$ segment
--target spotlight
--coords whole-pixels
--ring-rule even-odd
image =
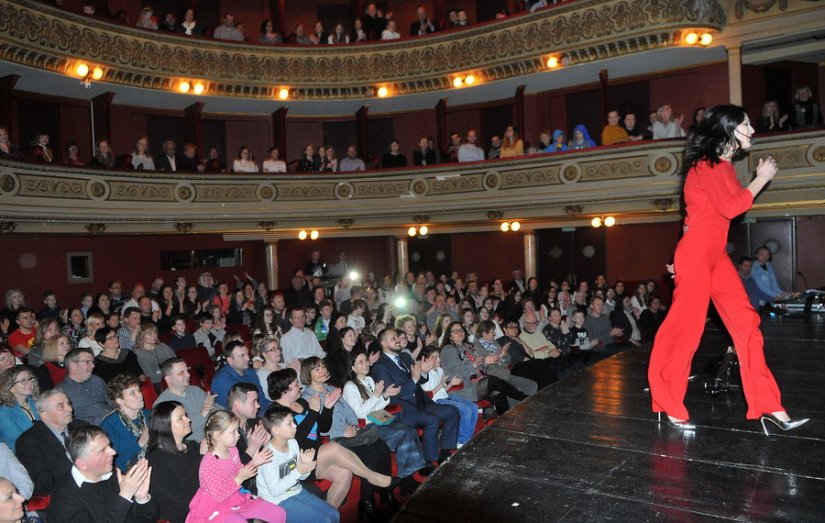
[[[456,77],[453,81],[453,85],[455,88],[459,88],[462,87],[464,83],[464,79],[461,77]]]
[[[515,232],[519,231],[521,226],[519,221],[513,221],[510,226],[511,230]]]
[[[84,78],[88,75],[89,71],[89,66],[85,63],[78,63],[75,69],[75,73],[80,77]]]
[[[472,74],[470,74],[465,77],[464,81],[466,85],[471,86],[469,85],[474,85],[476,81],[476,77]]]
[[[591,224],[594,228],[598,228],[601,227],[602,223],[602,218],[600,217],[595,217],[591,220]]]
[[[352,270],[348,275],[351,281],[354,282],[358,281],[360,278],[360,274],[356,271]]]
[[[700,36],[699,41],[700,45],[704,46],[708,46],[712,41],[713,40],[713,36],[709,33],[704,33]]]
[[[312,230],[310,233],[310,239],[313,240],[317,240],[319,236],[319,231],[315,230]]]
[[[511,231],[515,232],[519,231],[521,226],[520,222],[516,221],[505,221],[500,224],[500,230],[503,232],[507,232]]]
[[[203,93],[205,89],[205,87],[203,83],[199,82],[196,82],[193,89],[194,94],[199,95]]]
[[[284,87],[283,87],[278,90],[278,98],[281,100],[286,100],[290,97],[290,92],[288,88]]]
[[[507,221],[503,222],[502,222],[500,226],[500,230],[503,232],[508,232],[510,229],[510,222],[505,222]]]
[[[615,225],[616,221],[614,217],[612,216],[607,216],[604,220],[604,225],[607,227],[611,227]]]
[[[407,230],[408,235],[412,237],[416,236],[417,235],[417,231],[416,227],[412,226]]]
[[[191,86],[189,82],[187,81],[181,81],[178,86],[179,93],[180,92],[184,94],[189,92]]]
[[[394,304],[396,308],[397,309],[402,310],[406,307],[407,303],[407,300],[403,297],[400,296],[395,299]]]
[[[94,67],[94,68],[92,72],[92,78],[95,80],[100,80],[104,75],[104,70],[100,67]]]
[[[377,95],[379,98],[383,98],[387,97],[389,93],[389,89],[385,86],[380,86],[377,91]]]
[[[298,236],[299,240],[305,240],[308,236],[308,232],[305,230],[301,230],[300,232],[299,230]]]
[[[546,64],[549,69],[553,69],[558,67],[559,65],[559,60],[557,57],[553,56],[547,59]]]

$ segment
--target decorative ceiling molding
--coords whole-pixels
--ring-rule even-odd
[[[31,0],[0,0],[0,59],[68,75],[79,60],[104,68],[102,82],[170,91],[183,79],[203,82],[205,95],[259,99],[276,99],[277,90],[284,85],[290,86],[293,100],[336,100],[372,98],[378,85],[388,86],[393,96],[451,89],[453,73],[472,72],[483,82],[546,71],[545,59],[550,55],[560,57],[566,66],[679,45],[682,29],[720,30],[726,23],[725,11],[719,0],[581,0],[536,13],[457,32],[391,43],[345,46],[262,46],[242,45],[206,39],[194,40],[161,32],[151,32],[94,19]]]
[[[490,208],[503,209],[521,221],[571,219],[593,212],[658,214],[676,212],[680,182],[676,166],[681,165],[682,141],[672,140],[486,162],[471,165],[451,164],[397,171],[383,170],[356,174],[314,175],[169,174],[157,172],[105,171],[0,160],[0,216],[7,234],[38,232],[82,232],[91,217],[106,225],[105,233],[168,232],[172,229],[193,233],[266,231],[276,235],[311,222],[313,227],[326,230],[346,230],[354,234],[374,228],[408,225],[411,215],[415,223],[439,224],[456,223],[477,225],[491,220]],[[792,208],[825,211],[825,130],[768,136],[757,141],[747,159],[738,163],[742,182],[747,183],[759,157],[770,155],[778,160],[781,170],[768,191],[760,195],[755,208],[763,212]],[[560,181],[559,173],[567,170],[577,175]],[[350,187],[346,195],[342,195],[339,187]],[[498,183],[489,182],[492,175],[498,176]]]

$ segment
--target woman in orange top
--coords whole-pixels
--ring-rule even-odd
[[[524,149],[523,142],[519,137],[519,132],[517,127],[511,125],[506,128],[500,151],[500,158],[520,156],[524,155]]]

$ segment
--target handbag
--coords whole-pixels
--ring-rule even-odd
[[[345,437],[337,438],[334,441],[340,445],[347,448],[370,445],[374,444],[379,438],[378,432],[371,427],[368,427],[359,429],[356,435],[350,438]]]
[[[367,417],[367,420],[377,425],[387,425],[391,423],[395,420],[395,416],[384,409],[380,409],[370,413]]]

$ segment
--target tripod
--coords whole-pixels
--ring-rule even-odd
[[[738,391],[741,386],[730,382],[731,376],[739,366],[739,363],[734,346],[728,346],[726,351],[712,380],[704,382],[704,392],[711,396],[716,396],[722,393],[733,391]],[[710,362],[707,367],[712,367],[715,362]]]

